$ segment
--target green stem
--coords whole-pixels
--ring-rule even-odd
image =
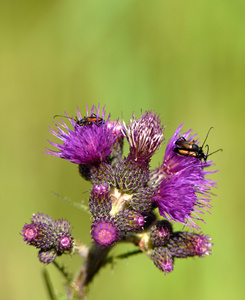
[[[74,286],[76,291],[77,291],[77,299],[84,299],[86,295],[88,288],[89,284],[100,269],[102,267],[107,263],[107,256],[109,252],[111,249],[111,247],[102,248],[102,247],[95,245],[93,245],[90,249],[88,256],[81,268],[76,281],[75,282]]]
[[[53,261],[53,263],[55,266],[65,278],[68,284],[72,281],[72,279],[71,274],[67,273],[64,268],[64,266],[61,267],[56,261]]]
[[[57,300],[56,296],[55,296],[53,287],[47,270],[44,266],[43,273],[43,275],[46,286],[48,291],[49,297],[52,300]]]

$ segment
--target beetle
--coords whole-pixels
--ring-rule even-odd
[[[181,156],[188,156],[195,157],[198,159],[202,160],[203,159],[206,163],[207,157],[219,151],[223,151],[223,149],[219,149],[209,154],[208,155],[209,148],[209,146],[207,145],[205,146],[208,147],[208,149],[206,155],[203,151],[203,148],[208,136],[210,131],[213,127],[211,127],[208,132],[204,141],[201,147],[196,144],[195,145],[195,141],[187,141],[184,137],[180,137],[177,141],[176,139],[175,145],[178,146],[174,148],[173,151]]]
[[[103,123],[103,119],[101,117],[97,117],[95,113],[91,114],[91,116],[85,117],[85,116],[81,119],[80,120],[76,117],[74,118],[74,122],[75,121],[77,125],[82,126],[95,124],[99,124],[99,125]],[[65,116],[60,115],[56,115],[52,118],[61,117],[63,117],[71,119],[73,118]]]
[[[90,114],[92,115],[88,117],[83,116],[85,117],[81,119],[80,120],[76,119],[76,124],[78,124],[80,126],[88,125],[92,125],[93,123],[97,124],[101,124],[103,123],[103,119],[99,117],[97,118],[96,114],[92,113],[94,114]]]

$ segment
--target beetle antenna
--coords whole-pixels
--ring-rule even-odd
[[[57,117],[62,117],[70,119],[72,119],[72,117],[70,117],[62,115],[55,115],[53,118],[53,119]]]
[[[219,151],[222,151],[223,153],[223,149],[221,148],[207,155],[208,156],[209,156]]]
[[[214,128],[215,127],[210,127],[210,129],[209,129],[204,141],[201,147],[202,149],[208,137],[210,130]]]
[[[207,151],[205,156],[207,157],[211,154],[208,154],[209,150],[209,145],[204,146],[207,147]]]

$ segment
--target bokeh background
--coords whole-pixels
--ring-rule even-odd
[[[54,196],[52,190],[75,201],[88,200],[90,184],[80,179],[76,165],[43,153],[48,145],[47,139],[55,140],[47,130],[56,114],[74,115],[77,104],[84,115],[87,106],[100,103],[112,115],[112,119],[123,118],[128,121],[133,111],[139,116],[141,110],[154,110],[160,114],[166,127],[165,138],[169,139],[179,124],[185,122],[184,130],[193,129],[202,141],[211,125],[215,128],[207,139],[211,152],[221,147],[225,150],[212,155],[215,166],[211,169],[220,171],[210,177],[218,182],[217,197],[213,198],[212,214],[205,217],[207,224],[202,224],[202,231],[214,238],[213,254],[208,257],[176,261],[174,273],[164,276],[146,256],[140,255],[107,267],[100,272],[91,285],[89,299],[143,299],[155,298],[192,300],[221,299],[245,299],[244,280],[244,202],[244,177],[245,73],[245,2],[224,0],[150,1],[129,0],[121,1],[106,0],[102,1],[67,0],[17,1],[1,1],[0,18],[0,40],[1,164],[1,208],[0,287],[2,299],[48,299],[42,276],[43,266],[38,262],[36,249],[25,246],[19,233],[24,223],[29,221],[33,213],[44,212],[55,218],[66,218],[72,222],[74,236],[84,243],[90,243],[90,220],[88,215],[78,210]],[[47,267],[56,291],[64,291],[62,278],[53,265]],[[75,271],[83,261],[77,257],[71,258],[65,257],[59,261],[69,266],[69,270]],[[164,145],[151,162],[155,168],[161,161],[164,151]],[[114,251],[120,253],[134,248],[120,245]],[[175,225],[176,230],[181,228]]]

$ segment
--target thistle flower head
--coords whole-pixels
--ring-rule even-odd
[[[205,162],[207,161],[202,161],[199,159],[190,155],[185,156],[179,155],[173,151],[176,146],[176,141],[180,138],[182,138],[188,142],[192,142],[196,144],[196,145],[200,145],[198,139],[196,139],[197,134],[192,134],[191,135],[192,131],[191,129],[185,133],[181,133],[181,129],[183,125],[182,123],[177,129],[174,134],[172,138],[170,139],[166,148],[165,155],[163,161],[163,167],[166,173],[169,174],[177,173],[179,171],[191,165],[197,165],[202,167],[203,168],[213,165],[211,161]]]
[[[140,119],[136,119],[134,113],[128,126],[124,123],[124,134],[129,143],[130,149],[129,159],[135,162],[140,162],[141,164],[145,163],[149,163],[150,159],[155,152],[160,146],[160,145],[164,139],[163,136],[163,132],[164,128],[161,124],[160,119],[156,114],[151,111],[147,111],[143,114],[142,114]]]
[[[106,157],[110,155],[114,143],[118,136],[115,134],[114,127],[111,128],[111,126],[107,127],[110,116],[108,118],[105,122],[104,118],[105,112],[103,108],[102,118],[103,120],[101,124],[98,123],[99,108],[97,111],[94,106],[90,113],[96,111],[96,117],[97,123],[92,121],[90,125],[86,124],[83,126],[78,125],[73,119],[69,119],[73,127],[73,130],[69,129],[62,119],[60,123],[53,122],[57,126],[57,130],[50,129],[50,131],[53,135],[62,140],[63,144],[57,144],[50,141],[49,140],[50,144],[58,148],[58,151],[48,149],[47,153],[52,155],[58,157],[68,160],[76,164],[83,164],[91,166],[97,166],[106,159]],[[79,121],[81,118],[81,114],[78,109],[77,115]]]
[[[63,232],[58,234],[57,233],[56,239],[54,245],[55,245],[55,249],[58,255],[60,255],[64,253],[66,251],[71,251],[73,247],[73,238],[69,233],[65,233]]]
[[[22,230],[22,231],[21,235],[25,238],[22,240],[27,242],[28,245],[31,241],[32,241],[36,239],[38,235],[38,226],[34,224],[25,224]]]
[[[54,244],[55,236],[54,229],[52,225],[48,224],[44,221],[39,221],[37,222],[35,218],[38,218],[38,214],[34,216],[34,221],[33,221],[29,224],[25,224],[22,230],[21,236],[22,234],[24,237],[23,241],[25,241],[30,245],[35,246],[35,247],[46,251],[47,250],[51,248],[52,248],[53,242]]]
[[[212,207],[209,203],[211,194],[210,192],[211,188],[215,186],[215,182],[205,178],[205,175],[214,172],[206,172],[202,169],[212,164],[212,162],[202,162],[199,158],[188,156],[180,156],[172,150],[176,147],[175,143],[178,139],[182,124],[176,131],[174,135],[170,140],[167,146],[165,155],[162,166],[155,170],[151,175],[151,179],[159,177],[154,181],[159,183],[156,195],[152,198],[159,210],[160,215],[172,221],[176,221],[194,228],[200,229],[193,220],[195,219],[204,221],[196,213],[203,213]],[[189,137],[191,130],[188,131],[180,136],[191,142],[195,136],[193,135]],[[158,185],[154,183],[156,187]]]
[[[194,221],[193,219],[202,220],[196,213],[202,213],[212,207],[209,203],[210,199],[209,191],[212,185],[210,182],[205,180],[202,176],[202,172],[201,168],[199,173],[194,171],[199,171],[192,168],[186,168],[180,172],[176,175],[169,178],[165,178],[162,182],[159,189],[157,194],[152,198],[159,210],[160,215],[161,215],[169,220],[179,222],[185,225],[198,229],[200,229]]]
[[[107,126],[107,128],[112,130],[112,134],[115,135],[113,136],[119,140],[122,140],[124,137],[123,130],[124,126],[117,121],[108,121]]]
[[[96,218],[93,222],[91,228],[91,235],[95,242],[99,245],[103,247],[112,246],[119,238],[119,234],[120,232],[113,217],[100,217],[100,218]]]

